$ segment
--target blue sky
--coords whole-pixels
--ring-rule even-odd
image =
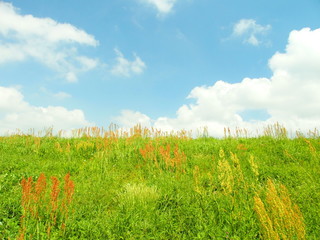
[[[290,129],[305,131],[320,125],[320,99],[315,89],[320,89],[320,46],[320,0],[301,1],[201,0],[160,0],[58,1],[0,1],[0,132],[18,129],[26,130],[30,128],[41,129],[50,125],[60,129],[76,128],[89,125],[108,126],[112,121],[126,128],[138,123],[148,127],[152,126],[166,130],[193,129],[208,126],[211,136],[221,136],[224,127],[242,127],[253,130],[275,122],[280,122]]]

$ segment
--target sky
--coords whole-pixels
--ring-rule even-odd
[[[89,126],[108,127],[112,122],[125,129],[138,124],[167,131],[176,130],[195,130],[207,127],[210,136],[223,137],[225,127],[244,128],[253,133],[277,122],[283,125],[291,132],[300,131],[304,133],[320,126],[320,0],[299,0],[223,0],[99,0],[91,1],[75,0],[61,1],[26,0],[0,1],[0,135],[19,130],[26,132],[30,129],[41,130],[52,126],[56,130],[69,130]]]

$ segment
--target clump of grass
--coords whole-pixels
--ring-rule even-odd
[[[124,191],[119,194],[119,196],[122,201],[134,203],[138,202],[139,203],[143,203],[143,204],[157,200],[160,196],[156,187],[150,186],[148,186],[142,183],[126,183],[124,187]]]
[[[259,168],[254,159],[254,156],[252,155],[250,155],[249,161],[251,169],[255,176],[256,177],[260,176],[259,175]]]
[[[256,196],[254,198],[254,210],[256,211],[260,224],[260,226],[263,238],[265,239],[274,240],[280,240],[278,233],[274,230],[274,227],[272,222],[266,210],[265,206],[260,197]]]
[[[288,132],[286,128],[278,122],[272,125],[268,125],[267,128],[266,126],[263,132],[265,137],[266,136],[273,137],[273,138],[286,139],[288,136]]]
[[[182,164],[186,161],[186,157],[184,153],[181,151],[179,149],[178,145],[175,145],[175,147],[173,151],[173,157],[171,153],[172,152],[171,147],[168,143],[165,147],[160,146],[159,153],[163,160],[164,160],[166,169],[177,170],[184,172],[184,169],[182,169]]]
[[[226,194],[230,194],[232,192],[234,184],[234,178],[233,174],[232,169],[229,163],[225,157],[225,154],[223,149],[220,149],[219,154],[220,160],[219,158],[218,167],[218,173],[219,171],[218,179],[220,183],[222,189]]]
[[[272,180],[268,179],[267,184],[266,200],[266,204],[264,204],[259,196],[254,196],[254,209],[258,217],[263,238],[266,239],[273,239],[277,240],[284,239],[306,239],[305,236],[306,234],[303,216],[298,206],[291,201],[288,191],[285,186],[281,184],[278,192]]]
[[[31,177],[25,179],[24,177],[21,182],[22,192],[22,209],[21,224],[18,239],[30,239],[33,237],[39,238],[45,235],[49,238],[53,230],[59,230],[61,235],[62,236],[66,229],[66,222],[68,218],[69,207],[71,203],[75,188],[74,183],[70,178],[70,173],[66,174],[64,180],[64,188],[61,194],[60,183],[57,177],[51,176],[51,188],[50,190],[45,176],[42,172],[35,183]],[[60,199],[58,195],[62,195]]]
[[[148,142],[144,147],[139,149],[140,154],[145,161],[150,160],[155,164],[156,168],[163,166],[163,168],[167,170],[174,171],[185,172],[183,165],[186,161],[186,156],[184,152],[179,149],[178,144],[175,145],[174,149],[172,149],[171,145],[167,144],[163,146],[153,146],[152,142]],[[158,161],[158,157],[159,159],[161,161]]]
[[[201,194],[200,186],[199,182],[200,172],[199,167],[196,165],[193,170],[194,185],[194,189],[197,193]]]

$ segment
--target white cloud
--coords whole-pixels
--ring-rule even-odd
[[[77,82],[78,79],[77,78],[76,74],[73,72],[67,72],[65,77],[68,82],[72,83]]]
[[[54,98],[58,100],[63,100],[67,98],[71,98],[72,96],[69,94],[65,92],[61,91],[57,92],[58,93],[53,93],[44,87],[40,87],[40,89],[39,90],[46,95],[47,95]]]
[[[30,129],[41,130],[45,128],[53,127],[56,130],[79,128],[91,125],[85,118],[83,111],[78,109],[70,110],[60,106],[56,106],[40,107],[31,105],[25,101],[21,92],[15,88],[9,87],[0,87],[0,134],[4,134],[7,132],[12,132],[19,129],[25,132]]]
[[[65,92],[61,91],[59,92],[58,92],[52,95],[59,100],[63,100],[64,99],[72,97],[71,96],[71,95]]]
[[[59,23],[49,18],[38,18],[31,15],[23,15],[19,14],[19,10],[15,8],[11,3],[0,2],[0,64],[16,61],[23,61],[32,58],[52,69],[64,75],[67,80],[71,82],[77,81],[77,76],[80,72],[89,71],[97,66],[98,60],[79,55],[77,51],[76,45],[86,45],[96,47],[98,43],[93,36],[88,34],[84,31],[70,24],[64,23]]]
[[[177,0],[139,0],[142,2],[151,5],[157,9],[159,16],[167,14],[171,12]]]
[[[133,74],[139,74],[143,73],[144,69],[146,68],[146,64],[141,60],[141,58],[134,54],[135,58],[133,61],[130,61],[124,57],[124,55],[117,49],[115,49],[116,55],[117,53],[117,57],[116,59],[117,63],[112,67],[111,72],[114,75],[126,77],[130,77]]]
[[[285,53],[281,53],[277,52],[269,61],[269,66],[273,73],[271,79],[263,78],[255,78],[257,79],[246,78],[238,83],[228,83],[220,80],[211,86],[203,86],[195,87],[191,92],[187,98],[195,99],[195,103],[181,106],[178,110],[176,118],[161,117],[155,120],[153,126],[165,130],[195,129],[207,126],[210,134],[219,137],[223,136],[223,131],[224,127],[238,128],[245,128],[255,134],[255,129],[263,130],[262,127],[277,122],[286,126],[288,130],[294,133],[297,129],[303,132],[316,128],[320,129],[320,44],[320,29],[312,30],[306,28],[299,31],[291,31]],[[250,121],[246,121],[241,117],[241,113],[249,110],[266,111],[271,116],[267,119],[258,119]],[[153,123],[148,117],[144,115],[145,119]],[[125,118],[121,120],[125,123]]]
[[[130,128],[138,124],[139,124],[144,127],[151,127],[151,119],[146,115],[139,112],[135,112],[130,110],[123,110],[122,112],[121,110],[121,115],[115,118],[114,117],[114,121],[120,125],[125,128]]]
[[[271,29],[271,25],[265,25],[265,26],[255,23],[257,22],[253,19],[241,19],[234,25],[233,30],[233,35],[238,37],[242,37],[244,38],[244,42],[252,45],[257,46],[261,43],[257,36],[260,35],[265,35]]]

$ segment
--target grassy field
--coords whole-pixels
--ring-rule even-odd
[[[80,131],[72,139],[52,136],[14,135],[0,138],[0,239],[189,239],[320,239],[320,136],[306,137],[300,135],[293,139],[287,138],[285,133],[270,130],[268,135],[254,138],[228,137],[220,139],[206,137],[190,138],[184,133],[165,136],[158,132],[136,128],[128,135],[110,131],[103,134],[99,129],[93,128]]]

